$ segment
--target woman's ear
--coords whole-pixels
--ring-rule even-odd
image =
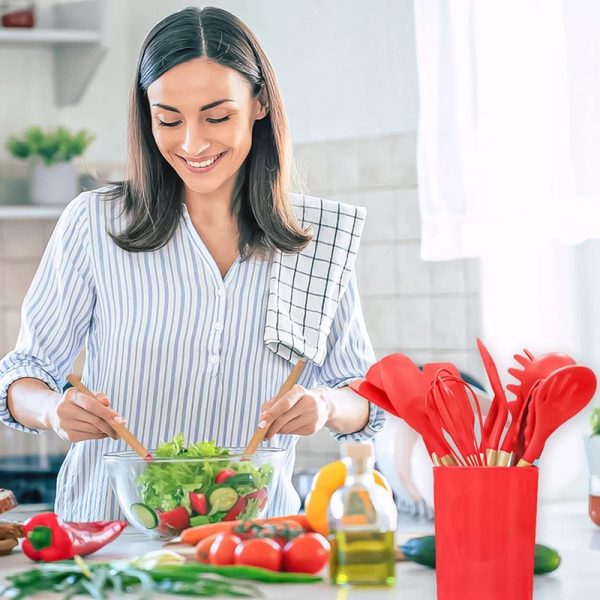
[[[265,88],[263,87],[259,93],[256,97],[256,99],[258,102],[256,116],[255,115],[256,120],[263,119],[269,113],[269,109],[268,100]]]

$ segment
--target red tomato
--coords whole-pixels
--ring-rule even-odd
[[[222,533],[217,536],[211,545],[208,555],[209,563],[213,565],[230,565],[234,564],[234,552],[236,549],[242,542],[241,538],[235,535],[228,533]]]
[[[188,511],[185,507],[181,506],[170,511],[162,512],[157,512],[159,524],[158,525],[157,531],[162,534],[178,534],[184,529],[188,528],[190,524]]]
[[[328,541],[321,535],[317,533],[307,533],[299,536],[287,543],[283,550],[283,565],[285,570],[291,572],[308,573],[313,574],[318,572],[328,563],[330,551],[330,546]]]
[[[215,484],[220,484],[227,480],[228,478],[233,476],[236,472],[231,469],[229,469],[225,468],[227,469],[223,469],[216,475],[215,480]]]
[[[274,540],[266,538],[254,538],[243,541],[235,550],[234,557],[234,564],[260,567],[274,571],[279,571],[282,563],[282,551],[279,545]]]

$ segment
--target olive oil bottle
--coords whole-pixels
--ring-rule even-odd
[[[381,486],[376,484],[373,476],[374,462],[373,444],[350,442],[342,445],[342,456],[347,468],[347,476],[344,486],[336,491],[332,496],[328,512],[331,550],[330,559],[330,577],[333,584],[394,586],[395,582],[395,533],[397,522],[397,510],[391,494]]]

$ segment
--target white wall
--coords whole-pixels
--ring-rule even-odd
[[[255,31],[275,67],[282,89],[295,142],[306,142],[376,136],[382,134],[416,131],[417,97],[412,8],[412,0],[377,0],[369,4],[356,0],[298,0],[287,2],[276,0],[222,0],[212,3],[238,15]],[[0,46],[0,161],[7,158],[4,142],[8,134],[18,132],[30,124],[55,125],[59,123],[72,128],[88,127],[98,136],[86,156],[93,163],[111,163],[124,161],[127,97],[141,43],[153,24],[168,14],[193,3],[183,0],[108,0],[108,52],[79,105],[57,109],[53,103],[50,52],[39,48]]]

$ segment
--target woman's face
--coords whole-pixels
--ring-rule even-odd
[[[234,181],[235,176],[249,153],[252,140],[252,131],[255,120],[263,118],[267,114],[258,99],[252,97],[250,83],[235,70],[204,58],[197,58],[175,66],[150,85],[147,91],[152,119],[153,136],[163,157],[176,171],[189,189],[200,194],[209,194]]]

